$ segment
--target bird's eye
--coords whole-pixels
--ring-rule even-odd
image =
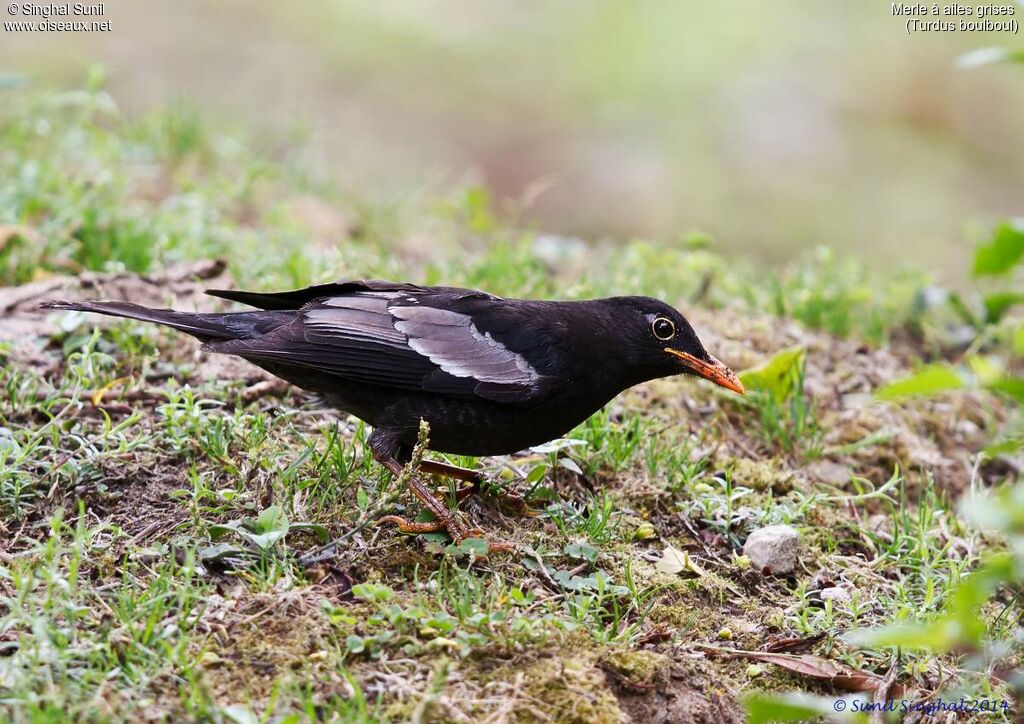
[[[671,339],[675,336],[676,328],[672,321],[664,317],[657,317],[652,324],[652,330],[654,334],[659,340],[666,341]]]

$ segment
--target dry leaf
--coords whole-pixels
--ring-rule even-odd
[[[766,647],[766,651],[774,653],[791,652],[812,647],[825,638],[826,633],[819,633],[805,637],[800,637],[784,638],[773,640]]]
[[[670,545],[665,548],[661,558],[655,564],[655,568],[660,571],[671,575],[681,573],[688,570],[697,574],[698,576],[703,575],[703,571],[691,561],[687,552],[678,549]]]
[[[860,671],[831,660],[810,654],[798,655],[740,650],[704,645],[703,648],[717,654],[738,657],[773,664],[795,673],[829,683],[845,691],[874,693],[887,683],[883,677],[873,673]],[[896,684],[892,688],[893,695],[899,696],[900,688]]]
[[[660,571],[671,575],[676,574],[690,573],[700,578],[706,578],[710,577],[719,585],[723,586],[738,596],[742,594],[740,590],[727,580],[713,573],[708,572],[690,557],[687,551],[682,551],[670,545],[665,548],[662,556],[655,564],[655,568]]]
[[[822,657],[808,654],[796,655],[764,652],[766,653],[752,653],[746,657],[766,663],[771,663],[798,674],[829,682],[847,691],[860,692],[875,692],[881,685],[884,678],[872,673],[858,671]]]

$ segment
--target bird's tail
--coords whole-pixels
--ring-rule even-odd
[[[187,333],[205,342],[246,338],[264,333],[286,321],[279,312],[257,312],[206,314],[182,312],[168,309],[155,309],[127,302],[109,301],[85,301],[81,302],[49,301],[41,304],[39,308],[88,312],[149,322],[168,327]]]

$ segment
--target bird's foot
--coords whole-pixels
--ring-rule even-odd
[[[446,529],[442,521],[411,522],[397,515],[388,515],[380,518],[376,521],[376,525],[381,525],[387,523],[391,523],[396,524],[400,532],[408,534],[418,534],[435,532]]]
[[[435,521],[421,523],[408,521],[398,516],[386,516],[380,519],[378,523],[388,522],[397,524],[402,533],[422,533],[446,530],[457,545],[470,538],[479,538],[487,540],[479,528],[470,528],[431,491],[429,487],[415,473],[407,476],[407,487],[421,503],[434,517]],[[403,473],[402,465],[392,459],[385,459],[381,461],[393,474],[400,477]],[[487,541],[489,551],[500,551],[514,549],[510,544],[500,541]],[[433,469],[453,467],[439,463],[435,463]],[[422,466],[421,469],[429,469]],[[465,469],[455,468],[461,471]]]

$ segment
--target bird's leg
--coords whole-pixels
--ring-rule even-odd
[[[380,463],[400,481],[405,480],[410,490],[435,518],[436,522],[422,523],[409,522],[398,516],[386,516],[379,521],[397,523],[401,532],[416,533],[430,532],[443,529],[447,531],[457,545],[469,538],[484,538],[483,531],[477,528],[470,529],[436,496],[417,474],[422,461],[422,451],[426,448],[429,431],[427,424],[421,420],[417,442],[409,457],[410,466],[407,471],[399,460],[402,448],[401,443],[394,434],[377,428],[368,440],[374,459]],[[488,541],[489,551],[513,550],[513,545],[499,541]]]
[[[479,490],[485,481],[484,476],[476,471],[433,460],[422,460],[420,464],[420,470],[426,473],[444,476],[469,483],[469,485],[455,491],[456,500],[459,505]],[[533,514],[523,497],[516,493],[502,491],[498,497],[500,502],[508,504],[515,512],[528,517]]]
[[[511,544],[501,541],[487,540],[482,529],[468,527],[450,510],[434,494],[416,475],[412,474],[408,476],[408,487],[415,496],[434,516],[437,520],[429,522],[410,522],[399,516],[383,516],[378,522],[396,523],[402,533],[425,533],[446,530],[457,545],[469,538],[481,538],[486,540],[490,551],[507,551],[515,549]],[[400,479],[403,473],[403,466],[392,457],[378,460],[394,475]]]

